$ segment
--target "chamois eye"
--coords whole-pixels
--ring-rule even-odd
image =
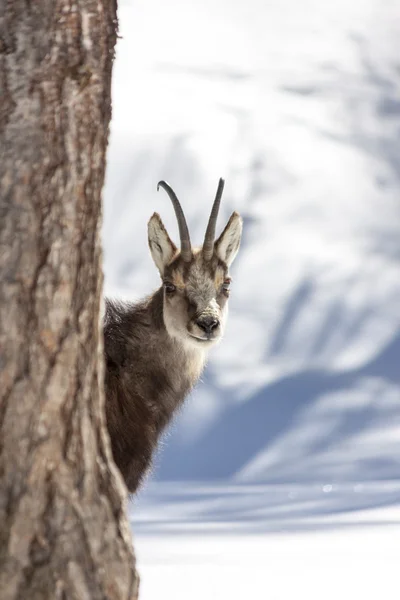
[[[227,294],[228,292],[229,294],[231,280],[230,279],[226,279],[222,285],[222,291]]]
[[[172,294],[176,289],[175,285],[169,282],[164,282],[164,287],[167,294]]]

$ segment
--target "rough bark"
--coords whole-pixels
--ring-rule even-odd
[[[138,584],[125,509],[126,497],[119,473],[112,463],[104,416],[102,340],[99,321],[102,282],[100,237],[101,199],[111,106],[110,93],[112,63],[116,38],[116,0],[2,0],[0,4],[0,310],[0,587],[2,600],[86,599],[135,599]]]

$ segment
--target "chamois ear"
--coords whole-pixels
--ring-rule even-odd
[[[148,223],[148,241],[151,254],[155,264],[159,271],[161,276],[163,276],[165,267],[170,263],[173,257],[177,253],[177,248],[170,238],[158,213],[154,213]]]
[[[228,267],[231,265],[237,254],[239,249],[242,231],[242,219],[238,213],[234,212],[231,216],[225,228],[215,244],[215,251],[217,255]]]

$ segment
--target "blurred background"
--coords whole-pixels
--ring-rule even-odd
[[[113,80],[113,113],[105,195],[104,242],[106,295],[135,300],[158,288],[159,280],[147,248],[147,222],[154,210],[160,213],[169,232],[179,240],[173,210],[166,194],[156,194],[157,181],[167,179],[181,200],[194,243],[201,243],[219,177],[227,179],[218,225],[221,229],[234,209],[244,218],[244,240],[234,265],[228,331],[220,346],[213,350],[204,376],[163,440],[151,478],[130,507],[145,600],[156,598],[263,598],[282,600],[290,597],[325,598],[396,598],[396,551],[400,541],[400,7],[395,0],[359,0],[330,3],[313,0],[169,0],[119,0],[120,31]]]

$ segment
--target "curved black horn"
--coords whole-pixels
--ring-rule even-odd
[[[182,208],[178,199],[175,193],[171,187],[167,182],[163,181],[159,181],[157,185],[157,192],[161,186],[165,190],[170,198],[172,202],[175,212],[178,223],[180,237],[181,247],[181,253],[182,259],[186,262],[190,261],[192,257],[191,244],[190,239],[189,232],[184,214]]]
[[[215,199],[213,205],[210,216],[204,240],[202,252],[205,260],[210,260],[213,255],[216,224],[219,210],[220,203],[224,187],[224,180],[220,178]]]

